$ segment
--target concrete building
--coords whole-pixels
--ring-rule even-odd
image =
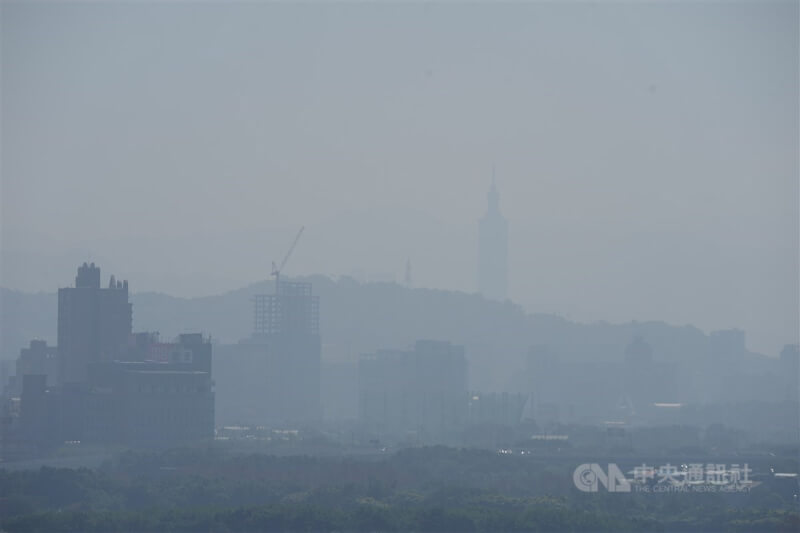
[[[172,343],[154,343],[155,353],[166,354],[166,359],[123,362],[117,362],[112,365],[111,388],[119,419],[115,429],[121,441],[132,443],[186,442],[213,438],[215,422],[214,411],[215,395],[211,378],[212,348],[210,341],[198,333],[182,334]]]
[[[279,281],[274,294],[263,294],[254,296],[254,331],[251,337],[235,345],[219,346],[216,356],[220,362],[215,377],[217,388],[224,401],[219,407],[219,415],[224,424],[265,425],[276,427],[306,427],[318,425],[322,420],[321,385],[321,341],[319,331],[319,297],[312,295],[312,283]]]
[[[52,398],[47,395],[46,375],[41,374],[27,374],[22,376],[22,390],[20,406],[20,421],[19,426],[21,442],[38,452],[57,436],[57,422],[54,409],[56,405]]]
[[[622,374],[624,378],[622,390],[625,394],[625,401],[629,403],[635,413],[644,414],[656,404],[671,403],[677,402],[676,369],[673,364],[653,361],[653,348],[641,336],[636,336],[625,348]]]
[[[100,288],[100,269],[93,264],[84,263],[79,269],[75,282],[75,287],[58,289],[58,324],[57,343],[59,350],[59,383],[87,383],[90,366],[94,364],[118,359],[132,332],[132,307],[128,300],[128,281],[118,282],[111,276],[108,288]]]
[[[319,297],[312,295],[312,283],[280,281],[277,285],[276,294],[255,298],[255,338],[264,340],[271,368],[265,379],[275,409],[273,418],[303,425],[315,425],[322,421],[321,388],[321,341],[319,331]],[[259,304],[263,305],[260,313]]]
[[[324,412],[323,414],[326,421],[346,422],[356,420],[358,415],[358,361],[341,362],[337,361],[323,361],[321,384],[321,394]]]
[[[46,387],[43,375],[24,375],[20,424],[22,435],[30,447],[39,449],[69,441],[93,443],[123,443],[129,445],[164,445],[214,438],[214,395],[211,378],[211,343],[199,334],[183,334],[171,344],[168,360],[118,360],[94,364],[86,384],[67,383],[57,387]]]
[[[508,272],[508,223],[501,213],[499,206],[499,196],[493,175],[491,187],[487,195],[487,212],[479,223],[478,270],[478,291],[487,298],[503,301],[507,296]]]
[[[21,349],[20,354],[15,363],[15,376],[6,376],[4,396],[21,396],[23,376],[28,375],[45,375],[46,386],[54,386],[58,383],[59,371],[58,351],[56,347],[50,346],[44,340],[31,340],[29,346]]]
[[[561,423],[576,423],[593,424],[622,414],[617,407],[623,395],[622,365],[602,362],[565,360],[555,349],[546,345],[536,345],[531,348],[527,360],[527,379],[531,387],[533,416],[537,424],[544,426]]]
[[[527,374],[532,393],[534,418],[541,425],[560,423],[578,423],[595,424],[607,421],[644,421],[653,415],[652,407],[659,403],[673,403],[678,401],[676,382],[676,367],[673,363],[654,361],[652,347],[642,338],[637,336],[626,346],[619,362],[565,359],[554,349],[546,345],[534,345],[529,351],[527,363]]]
[[[436,441],[460,431],[467,422],[468,413],[467,362],[463,348],[443,341],[417,341],[412,351],[384,350],[361,356],[358,369],[359,413],[359,422],[365,430],[379,435],[404,437],[412,434],[420,442]]]
[[[29,348],[23,349],[18,364],[18,378],[22,383],[18,421],[4,421],[4,428],[17,428],[14,439],[22,453],[34,455],[65,442],[110,443],[165,445],[214,438],[214,392],[211,378],[212,350],[211,341],[198,333],[182,334],[174,342],[161,343],[156,333],[131,333],[132,306],[128,301],[128,285],[111,280],[108,290],[99,288],[100,269],[84,263],[79,269],[75,288],[59,289],[58,339],[65,344],[65,349],[48,347],[41,341],[32,341]],[[53,361],[56,351],[58,355],[58,382]],[[13,406],[15,398],[7,398],[6,405]],[[8,443],[8,432],[4,431],[4,445]]]
[[[470,395],[468,404],[469,408],[469,414],[468,421],[469,425],[491,425],[514,426],[519,425],[523,420],[523,414],[525,407],[529,400],[529,394],[504,392],[500,393],[484,393],[473,391]]]

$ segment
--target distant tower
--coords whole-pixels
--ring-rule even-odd
[[[499,199],[493,169],[491,186],[487,195],[488,203],[486,215],[479,221],[478,279],[478,291],[487,298],[504,301],[507,296],[507,287],[508,223],[501,213],[499,207]]]
[[[404,283],[407,287],[411,287],[412,285],[412,274],[410,258],[407,261],[405,270]]]

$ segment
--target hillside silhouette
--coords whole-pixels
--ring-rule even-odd
[[[418,339],[441,339],[465,345],[470,365],[470,385],[481,390],[522,390],[527,353],[532,345],[546,345],[566,361],[621,362],[626,345],[639,335],[652,346],[654,359],[679,363],[704,360],[708,352],[708,336],[693,326],[672,326],[662,322],[633,322],[622,324],[597,323],[581,324],[550,314],[526,313],[522,307],[509,301],[501,302],[488,300],[477,294],[408,287],[393,283],[360,283],[346,277],[335,280],[322,275],[294,279],[312,282],[314,293],[320,296],[320,317],[324,359],[333,362],[355,361],[360,354],[383,348],[405,348]],[[252,330],[252,295],[272,292],[272,281],[263,281],[219,295],[193,298],[180,298],[158,293],[132,293],[134,331],[158,330],[165,340],[186,331],[203,331],[219,343],[235,343],[248,337]],[[0,341],[4,359],[14,359],[31,338],[40,338],[55,345],[57,298],[55,293],[26,293],[3,289],[0,295],[2,334]]]

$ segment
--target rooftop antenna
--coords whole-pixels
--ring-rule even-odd
[[[302,226],[298,232],[292,244],[284,258],[279,267],[278,268],[273,260],[272,265],[272,270],[271,275],[275,277],[275,294],[277,294],[279,289],[279,282],[280,274],[296,246],[304,230],[304,226]]]

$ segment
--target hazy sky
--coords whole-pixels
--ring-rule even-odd
[[[252,3],[2,4],[2,195],[0,285],[19,289],[52,291],[72,282],[78,262],[92,258],[109,274],[129,279],[133,291],[155,290],[188,297],[225,291],[268,276],[270,261],[281,259],[301,224],[307,229],[285,272],[401,279],[409,257],[415,285],[474,291],[476,274],[477,220],[484,213],[493,162],[509,229],[511,297],[531,311],[555,312],[580,321],[664,320],[709,329],[740,327],[748,332],[748,347],[773,355],[798,336],[798,3],[743,3],[475,3],[320,4]]]

